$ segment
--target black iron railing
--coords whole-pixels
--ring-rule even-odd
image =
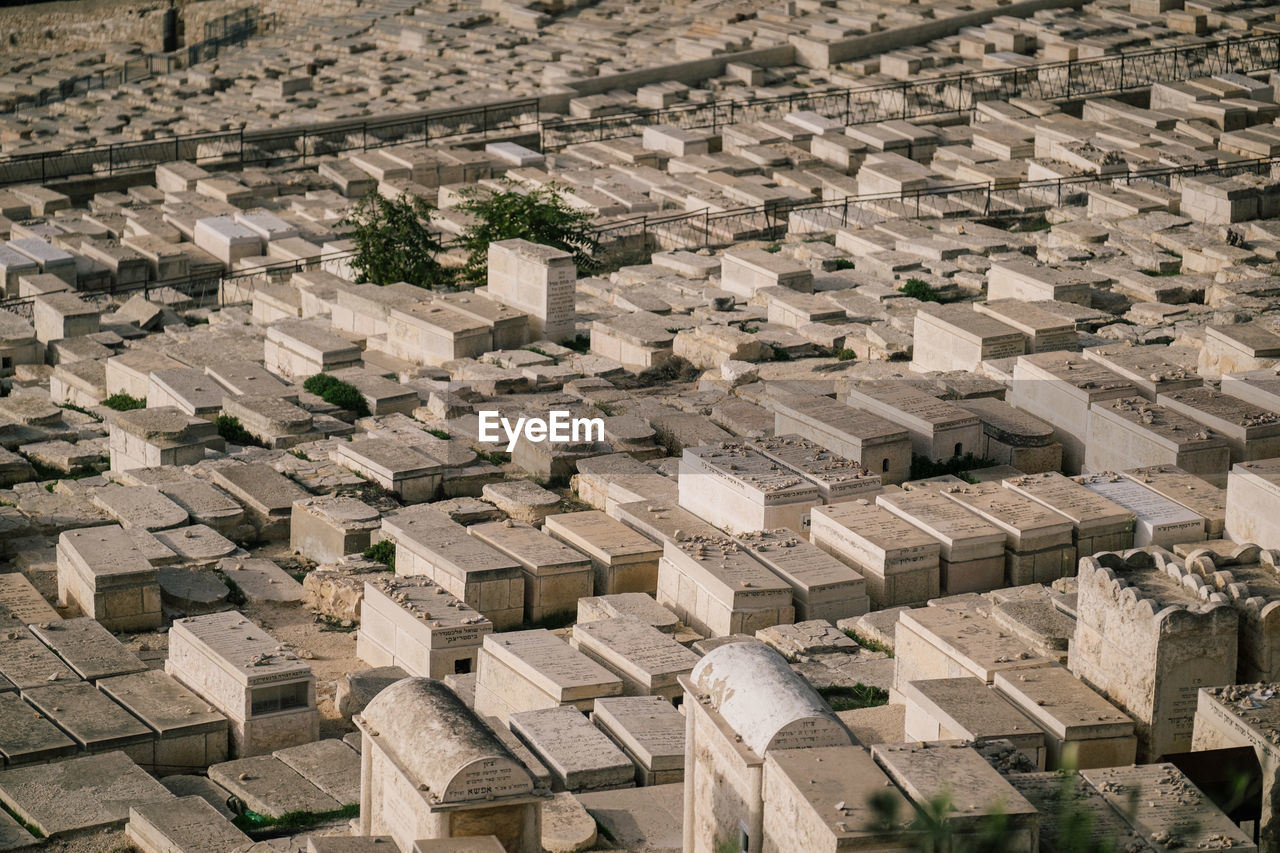
[[[775,117],[799,110],[810,110],[848,125],[968,112],[984,101],[1005,101],[1018,97],[1037,100],[1106,95],[1206,75],[1280,69],[1280,33],[1137,51],[1077,61],[1038,64],[996,71],[970,72],[909,82],[689,105],[594,118],[538,120],[538,99],[531,98],[373,119],[354,119],[326,124],[255,131],[209,132],[156,140],[0,157],[0,186],[148,168],[174,159],[214,165],[289,164],[324,155],[455,137],[480,137],[518,129],[537,130],[543,151],[554,151],[574,144],[637,135],[648,125],[669,124],[685,128],[712,128]]]
[[[1280,69],[1280,35],[1268,34],[1191,45],[1147,49],[1075,61],[1035,64],[1008,69],[959,73],[920,80],[841,89],[794,93],[773,98],[732,99],[589,118],[548,120],[541,125],[542,150],[551,152],[573,144],[637,135],[647,126],[665,124],[687,129],[709,129],[781,116],[799,110],[813,111],[847,125],[936,116],[972,111],[979,102],[1021,98],[1046,101],[1116,93],[1199,76]]]
[[[1004,187],[989,183],[954,184],[907,192],[869,194],[791,204],[769,204],[724,211],[699,210],[695,212],[640,216],[603,225],[596,230],[602,258],[663,250],[720,248],[744,239],[781,239],[795,223],[815,231],[862,225],[890,218],[1016,217],[1087,203],[1090,188],[1154,185],[1176,191],[1179,179],[1201,175],[1269,174],[1280,162],[1280,156],[1233,161],[1136,170],[1123,173],[1091,174],[1051,180],[1028,181]],[[150,297],[157,291],[168,289],[190,308],[242,302],[256,287],[286,282],[293,273],[343,263],[353,252],[344,251],[235,271],[197,275],[79,294],[84,298],[101,301],[138,293]],[[0,308],[31,320],[33,297],[0,300]]]

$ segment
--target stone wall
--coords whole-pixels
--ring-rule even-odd
[[[68,53],[85,50],[107,49],[107,62],[119,61],[114,49],[123,43],[135,42],[143,45],[144,52],[159,52],[162,48],[164,11],[170,4],[165,0],[62,0],[0,9],[0,43],[8,53],[39,52],[43,55]],[[252,4],[236,0],[174,0],[185,28],[185,45],[204,40],[205,23],[241,8],[256,7],[267,13],[273,4]]]

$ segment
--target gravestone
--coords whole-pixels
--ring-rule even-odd
[[[545,629],[536,629],[485,635],[479,657],[475,699],[477,713],[506,721],[513,713],[570,705],[585,713],[591,711],[595,698],[622,695],[623,685],[619,678]]]
[[[940,584],[942,593],[952,595],[970,592],[984,592],[1004,585],[1005,565],[1004,555],[1005,533],[963,506],[928,488],[909,491],[880,494],[875,503],[939,541]]]
[[[907,682],[899,687],[906,709],[905,732],[909,741],[963,740],[979,743],[995,740],[1007,740],[1040,769],[1044,769],[1046,761],[1045,735],[1027,715],[985,683],[971,676],[955,678],[929,679]]]
[[[231,726],[232,754],[244,757],[257,755],[317,739],[319,721],[315,701],[315,678],[309,665],[241,614],[233,611],[175,620],[169,634],[169,656],[164,670],[227,717]]]
[[[645,786],[682,782],[685,757],[685,718],[669,701],[657,696],[629,696],[597,699],[591,716],[592,722],[614,741],[631,759],[635,767],[636,785]]]
[[[1100,474],[1078,477],[1080,484],[1135,514],[1134,547],[1157,546],[1169,547],[1175,544],[1203,540],[1206,535],[1206,522],[1203,517],[1147,488],[1138,481],[1117,476]]]
[[[172,802],[173,795],[130,760],[123,752],[116,751],[45,764],[0,771],[0,802],[48,839],[84,830],[122,827],[128,819],[130,808],[151,803]]]
[[[985,820],[998,813],[1005,820],[1004,840],[1013,850],[1035,850],[1038,833],[1039,815],[1036,809],[1013,787],[971,746],[953,742],[917,744],[882,744],[871,747],[873,758],[910,799],[917,804],[926,804],[945,796],[952,806],[942,821],[958,836],[981,833]]]
[[[1070,519],[996,482],[985,482],[977,484],[963,484],[940,489],[942,496],[959,504],[1004,532],[1006,536],[1004,556],[1004,582],[1008,587],[1031,583],[1051,583],[1059,578],[1071,575],[1075,570],[1076,552],[1073,540],[1073,526]]]
[[[878,608],[920,604],[940,594],[940,542],[879,506],[861,500],[816,508],[812,511],[810,537],[813,544],[840,560],[863,576],[870,601]]]
[[[659,696],[672,701],[683,693],[677,681],[679,676],[689,673],[698,661],[698,656],[681,645],[670,635],[634,618],[623,616],[600,621],[581,623],[575,626],[569,642],[573,647],[617,675],[623,682],[623,694],[629,696]]]
[[[1067,768],[1082,769],[1130,764],[1135,760],[1137,742],[1132,721],[1063,667],[1049,666],[1031,670],[996,673],[994,681],[995,689],[1013,702],[1046,733],[1046,767],[1051,770]]]
[[[510,520],[484,523],[467,528],[469,533],[509,557],[519,562],[524,574],[524,622],[535,623],[550,619],[561,618],[576,613],[578,600],[591,594],[593,586],[593,569],[588,557],[528,524]]]
[[[80,678],[89,681],[142,672],[147,669],[146,664],[98,622],[91,618],[83,617],[33,624],[29,627],[34,635],[73,669]]]
[[[658,562],[663,549],[651,540],[599,510],[549,515],[544,524],[545,532],[585,554],[591,559],[594,574],[592,591],[597,595],[611,595],[625,593],[655,593],[657,589]]]
[[[399,667],[411,675],[436,678],[476,671],[478,653],[484,637],[494,630],[490,621],[431,581],[422,577],[377,578],[365,583],[360,625],[357,635],[357,653],[362,660],[376,667]]]
[[[635,784],[635,769],[629,758],[606,735],[593,725],[578,709],[569,707],[555,707],[514,713],[508,718],[511,729],[552,772],[553,790],[581,792],[631,787]]]
[[[146,767],[158,776],[179,773],[199,773],[212,764],[227,760],[229,746],[228,721],[209,704],[165,672],[158,670],[147,670],[137,673],[103,678],[97,682],[98,689],[143,722],[155,735],[154,760]]]
[[[93,618],[110,630],[144,630],[160,626],[162,620],[160,591],[155,569],[126,530],[114,525],[68,531],[61,534],[57,543],[59,603],[75,606],[85,615]]]
[[[771,572],[746,549],[728,537],[709,536],[686,536],[678,541],[667,541],[659,567],[657,601],[672,610],[683,622],[699,632],[716,636],[753,632],[761,628],[794,621],[791,587]]]
[[[22,698],[69,735],[78,745],[82,752],[99,753],[121,751],[141,767],[148,768],[154,765],[155,734],[145,725],[86,681],[25,689]]]
[[[737,541],[772,572],[792,587],[796,618],[800,620],[823,619],[833,622],[862,615],[871,608],[863,576],[823,550],[788,529],[747,533],[737,537]]]

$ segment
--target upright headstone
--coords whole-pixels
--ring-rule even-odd
[[[491,243],[488,252],[488,296],[529,314],[529,328],[532,338],[561,342],[573,336],[575,324],[575,293],[576,271],[572,254],[549,246],[544,246],[521,239],[512,239]]]

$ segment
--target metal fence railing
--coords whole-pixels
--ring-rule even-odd
[[[683,249],[720,248],[747,239],[779,239],[795,226],[814,231],[863,225],[895,218],[1016,217],[1087,203],[1089,190],[1106,185],[1122,186],[1152,183],[1176,190],[1181,179],[1201,175],[1269,174],[1280,162],[1280,156],[1215,163],[1142,169],[1119,173],[1092,174],[1049,180],[1027,181],[1008,186],[991,183],[964,183],[896,193],[868,194],[790,204],[770,204],[720,211],[707,209],[686,213],[646,215],[607,224],[595,232],[604,256]]]
[[[81,175],[109,175],[177,160],[216,165],[288,164],[337,153],[465,136],[486,136],[497,131],[537,130],[542,151],[555,151],[570,145],[635,135],[653,123],[712,129],[807,109],[848,124],[946,115],[973,110],[979,102],[1021,98],[1042,100],[1105,95],[1205,75],[1280,69],[1280,33],[1121,53],[1085,60],[1039,64],[1005,70],[971,72],[907,82],[690,105],[585,119],[539,119],[537,97],[469,107],[451,108],[412,114],[265,130],[209,132],[152,140],[0,157],[0,186],[25,182],[42,182]],[[252,26],[227,23],[214,40],[240,37]]]
[[[29,96],[0,96],[0,114],[40,107],[102,89],[112,88],[188,67],[217,57],[223,48],[242,45],[253,36],[275,29],[276,17],[274,13],[263,13],[248,7],[205,23],[205,39],[169,53],[150,54],[126,61],[123,65],[63,80],[55,87],[49,87]]]
[[[1083,60],[1038,64],[992,71],[967,72],[925,79],[852,88],[795,93],[771,98],[733,99],[590,118],[548,120],[542,123],[541,140],[544,151],[555,151],[574,144],[637,135],[647,126],[664,123],[686,129],[707,129],[777,117],[799,110],[813,111],[847,125],[946,115],[971,111],[982,101],[1007,101],[1014,98],[1051,100],[1118,93],[1151,85],[1222,73],[1242,73],[1280,68],[1280,34],[1267,34],[1188,45],[1133,51]]]
[[[891,218],[1017,217],[1087,203],[1089,189],[1105,186],[1139,186],[1153,184],[1176,190],[1183,178],[1208,175],[1268,174],[1280,164],[1280,155],[1213,164],[1203,164],[1135,170],[1123,173],[1092,174],[1052,180],[1029,181],[1007,186],[984,183],[957,184],[907,192],[870,194],[792,204],[770,204],[724,211],[701,210],[697,212],[642,216],[606,224],[596,229],[600,259],[607,267],[625,258],[646,256],[649,252],[724,247],[745,239],[781,239],[793,226],[815,231],[869,224]],[[354,252],[345,251],[240,270],[199,275],[81,293],[81,297],[99,304],[140,293],[182,310],[248,302],[258,287],[287,282],[295,272],[318,269],[339,272]],[[31,321],[33,296],[0,300],[0,308]]]
[[[493,105],[439,110],[408,116],[350,120],[297,128],[256,131],[244,130],[218,131],[135,142],[16,155],[0,158],[0,186],[16,183],[41,183],[74,176],[114,174],[148,168],[176,160],[187,161],[200,165],[243,166],[280,163],[306,163],[308,159],[349,151],[362,151],[386,146],[427,142],[431,140],[510,129],[536,123],[537,99],[533,98]]]
[[[177,310],[186,310],[247,302],[258,287],[287,282],[294,273],[325,268],[331,264],[341,264],[352,252],[336,252],[313,257],[289,261],[282,261],[246,269],[192,274],[179,277],[77,292],[77,296],[93,305],[103,306],[138,295],[161,302]],[[0,300],[0,308],[31,322],[35,297],[28,296]]]

